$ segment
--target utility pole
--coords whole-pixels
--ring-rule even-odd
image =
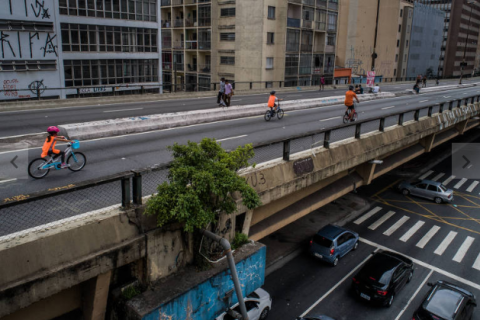
[[[466,55],[467,47],[471,24],[471,18],[473,9],[472,8],[471,4],[476,3],[476,1],[468,1],[467,3],[469,6],[470,10],[468,26],[467,34],[465,42],[463,58],[462,62],[460,63],[461,69],[461,74],[459,82],[460,86],[462,83],[464,68],[467,64],[466,59]],[[463,3],[462,5],[462,10],[463,8]]]
[[[377,36],[378,30],[379,12],[380,4],[380,0],[377,0],[377,6],[376,21],[374,37],[374,44],[372,56],[372,65],[371,70],[374,71],[375,69],[375,60],[377,57],[378,56],[376,52]]]

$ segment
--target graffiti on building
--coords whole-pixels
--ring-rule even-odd
[[[47,53],[54,53],[58,58],[57,50],[56,52],[57,47],[53,42],[53,41],[56,37],[56,34],[53,35],[53,38],[48,32],[44,47],[41,47],[42,50],[43,48],[43,56],[45,57]]]
[[[58,57],[57,35],[54,33],[30,32],[8,31],[0,31],[0,47],[2,59],[10,59],[17,58],[17,54],[21,58],[24,47],[28,47],[31,59],[45,57],[48,55],[54,55]]]
[[[32,93],[37,94],[37,93],[39,89],[41,94],[42,93],[46,90],[47,87],[43,84],[44,80],[42,79],[43,80],[39,80],[31,82],[28,86],[28,88]]]
[[[0,43],[2,54],[2,58],[5,58],[5,49],[7,45],[10,50],[12,55],[15,57],[16,57],[15,51],[14,50],[9,40],[7,39],[11,36],[10,35],[5,33],[6,32],[1,31],[0,34]]]
[[[51,19],[51,17],[48,6],[45,4],[45,0],[40,1],[38,0],[23,0],[23,4],[21,0],[14,1],[16,6],[13,5],[12,0],[2,0],[7,1],[9,9],[10,15],[17,14],[16,10],[20,10],[20,7],[24,7],[21,10],[25,17],[29,17],[29,10],[35,17],[43,19]]]
[[[363,60],[361,59],[355,58],[355,49],[352,45],[351,48],[351,54],[350,52],[351,58],[346,60],[345,65],[346,68],[350,68],[352,69],[352,73],[357,74],[366,74],[366,73],[365,69],[361,66],[363,65]]]
[[[9,80],[4,80],[3,83],[3,92],[4,96],[9,97],[18,97],[17,84],[19,83],[18,79],[13,79]]]

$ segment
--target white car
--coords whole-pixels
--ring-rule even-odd
[[[248,315],[250,320],[262,320],[266,319],[271,308],[272,300],[270,297],[269,293],[259,287],[258,289],[253,292],[245,298],[245,303]],[[215,319],[217,320],[236,320],[225,312]],[[238,303],[231,307],[234,310],[240,314],[240,308]]]

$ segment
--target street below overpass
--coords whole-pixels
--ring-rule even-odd
[[[141,116],[165,113],[217,108],[215,92],[210,97],[188,98],[188,93],[178,93],[179,98],[174,100],[161,100],[161,95],[158,101],[132,103],[119,103],[100,105],[45,109],[1,112],[0,123],[0,138],[20,135],[42,133],[51,125],[57,125],[129,117]],[[280,93],[281,98],[288,100],[309,99],[322,97],[344,95],[347,85],[339,85],[337,89],[330,89],[320,92],[314,87],[303,87],[301,91]],[[262,103],[267,103],[268,93],[261,94],[251,94],[235,95],[232,99],[232,107]],[[382,91],[389,92],[402,92],[413,87],[412,83],[381,84]],[[458,84],[458,80],[441,80],[440,85],[451,85]],[[463,84],[474,83],[478,79],[463,80]],[[434,85],[434,79],[428,82],[429,87]]]
[[[299,255],[267,276],[264,288],[271,295],[273,302],[270,315],[273,319],[292,320],[301,315],[327,315],[338,320],[368,320],[373,319],[410,320],[430,289],[426,284],[442,280],[452,283],[472,292],[478,298],[480,294],[480,226],[478,219],[480,212],[479,181],[459,176],[452,177],[452,160],[450,156],[436,164],[451,149],[449,144],[438,148],[373,181],[370,185],[358,188],[356,197],[364,199],[371,206],[343,226],[358,233],[361,238],[359,248],[343,257],[335,268],[308,255],[308,240],[299,244]],[[414,260],[414,278],[396,295],[391,308],[374,305],[352,293],[351,288],[352,279],[375,250],[385,250],[396,251]],[[312,225],[325,223],[326,216],[332,214],[326,207],[295,222],[259,241],[268,245],[267,252],[274,250],[281,251],[286,246],[292,246],[291,239],[313,237]],[[394,188],[401,180],[416,178],[435,180],[454,190],[454,201],[450,204],[436,204],[430,200],[403,195]],[[472,320],[480,320],[480,308],[476,307]],[[330,209],[335,208],[336,204],[330,204]],[[346,202],[347,210],[353,211]]]
[[[125,171],[139,169],[169,162],[172,159],[167,147],[176,143],[184,144],[188,141],[200,141],[203,137],[214,138],[221,142],[224,148],[230,149],[249,143],[258,144],[281,139],[285,139],[307,132],[342,125],[342,117],[345,110],[342,104],[311,109],[288,112],[282,120],[274,119],[266,123],[262,116],[217,122],[121,136],[82,141],[80,151],[86,154],[88,161],[87,166],[77,174],[67,170],[53,171],[43,180],[33,180],[26,175],[26,168],[17,168],[24,173],[23,178],[0,183],[0,192],[3,199],[53,188],[61,188],[68,185]],[[472,87],[442,92],[403,96],[360,103],[358,109],[359,119],[374,119],[394,113],[458,99],[480,95],[480,87]],[[266,157],[258,154],[254,160],[256,163],[282,157],[281,148]],[[354,131],[343,134],[333,134],[333,142],[352,137]],[[41,154],[41,147],[28,149],[28,155],[31,160]],[[378,129],[378,122],[362,126],[362,133]],[[16,156],[15,152],[4,152],[0,155],[6,163]],[[413,113],[409,113],[404,121],[413,120]],[[395,119],[390,119],[385,125],[395,125]],[[426,109],[419,115],[426,116]]]

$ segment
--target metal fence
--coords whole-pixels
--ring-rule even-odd
[[[33,228],[45,228],[46,224],[56,223],[61,224],[63,219],[80,218],[82,214],[114,205],[121,206],[125,208],[142,204],[142,198],[155,193],[158,185],[168,181],[169,164],[139,170],[135,170],[121,173],[111,176],[78,184],[72,187],[59,190],[54,190],[8,199],[0,206],[0,239],[11,238],[17,232]],[[408,121],[418,121],[423,117],[431,117],[435,114],[471,103],[480,102],[480,96],[471,96],[460,99],[400,112],[392,112],[380,117],[365,119],[356,122],[297,135],[285,140],[280,139],[260,144],[254,145],[255,155],[250,163],[260,163],[276,159],[290,160],[290,156],[297,153],[319,147],[328,148],[333,143],[347,139],[360,139],[362,135],[373,132],[384,132],[387,127],[402,125]]]

